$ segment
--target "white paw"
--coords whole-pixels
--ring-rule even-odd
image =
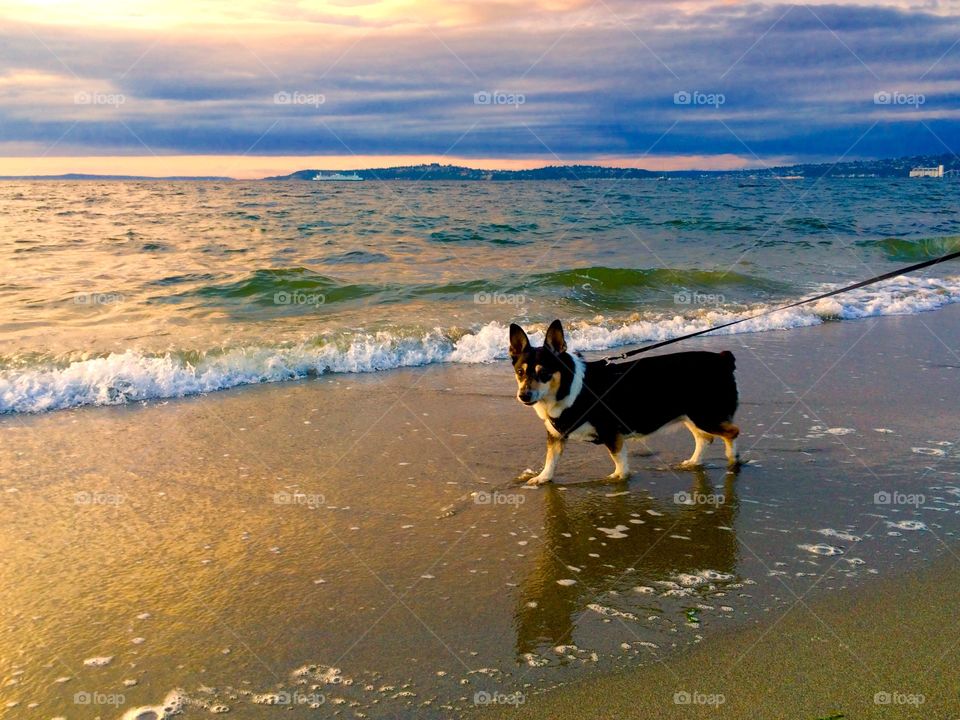
[[[612,481],[627,481],[630,477],[630,472],[622,473],[614,472],[608,475],[606,479]]]
[[[703,467],[701,461],[696,461],[689,459],[683,461],[679,463],[679,467],[683,469],[691,469]]]
[[[553,479],[549,476],[546,476],[541,473],[527,480],[526,485],[531,486],[538,486],[549,482]]]
[[[527,468],[516,478],[520,481],[525,481],[537,476],[538,472],[532,469]]]

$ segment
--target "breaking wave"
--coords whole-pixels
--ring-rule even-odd
[[[42,363],[12,367],[0,371],[0,413],[35,413],[88,405],[115,405],[129,402],[200,394],[239,386],[304,378],[330,373],[363,373],[440,363],[487,363],[506,357],[507,326],[497,321],[473,328],[439,328],[427,331],[360,333],[333,340],[314,338],[295,345],[236,347],[151,355],[129,350],[66,363]],[[750,320],[717,334],[757,332],[811,326],[827,321],[923,312],[960,301],[960,275],[941,279],[900,278],[806,306]],[[751,316],[767,307],[759,303],[742,312],[693,308],[682,314],[662,310],[623,317],[597,317],[589,321],[574,321],[567,325],[568,344],[574,350],[591,352],[666,339],[742,317]],[[583,271],[595,281],[612,284],[646,282],[649,278],[609,276],[592,269]],[[540,342],[543,326],[535,326],[530,339]],[[562,283],[580,281],[579,277],[550,279]],[[247,293],[251,288],[236,288]],[[702,287],[704,278],[696,278]]]

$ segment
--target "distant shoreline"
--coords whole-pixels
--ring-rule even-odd
[[[947,173],[960,173],[960,159],[950,155],[918,156],[876,160],[861,160],[838,163],[799,164],[766,168],[727,170],[689,170],[655,171],[638,168],[609,167],[594,165],[556,165],[524,170],[479,169],[436,163],[394,167],[333,170],[318,168],[299,170],[289,174],[247,180],[221,176],[173,176],[105,175],[74,173],[47,175],[0,176],[1,181],[126,181],[149,182],[205,181],[209,182],[312,181],[317,173],[355,173],[367,181],[421,181],[488,182],[557,180],[561,181],[716,178],[729,177],[788,181],[826,177],[852,179],[884,179],[907,178],[912,168],[943,165]]]

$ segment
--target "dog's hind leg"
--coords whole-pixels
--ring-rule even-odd
[[[546,483],[552,480],[561,454],[565,444],[563,439],[548,434],[547,441],[547,452],[546,457],[542,471],[538,474],[528,479],[526,484],[534,486]]]
[[[725,444],[725,452],[729,467],[734,468],[740,465],[740,460],[736,445],[736,439],[740,432],[738,427],[729,421],[721,423],[721,432],[717,433],[723,440]]]
[[[695,443],[694,451],[690,458],[680,463],[680,467],[685,468],[693,468],[701,466],[703,452],[707,444],[711,443],[713,439],[711,435],[701,430],[691,420],[684,420],[684,424],[693,436]]]
[[[736,467],[740,465],[739,453],[736,444],[736,440],[723,437],[725,445],[725,452],[729,467]]]
[[[630,474],[627,449],[622,435],[618,434],[614,439],[605,444],[615,464],[614,472],[608,476],[608,479],[621,481],[629,478]]]

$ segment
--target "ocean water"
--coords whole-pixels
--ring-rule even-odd
[[[489,362],[506,356],[506,326],[514,320],[541,330],[554,316],[564,319],[573,349],[598,351],[665,338],[711,325],[960,248],[960,226],[955,183],[900,180],[750,180],[725,178],[696,180],[490,183],[8,182],[0,184],[0,254],[6,273],[0,281],[0,413],[34,412],[198,394],[243,385],[338,373],[369,372],[426,364]],[[960,300],[960,266],[948,265],[737,326],[732,332],[759,332],[876,315],[921,312]]]

